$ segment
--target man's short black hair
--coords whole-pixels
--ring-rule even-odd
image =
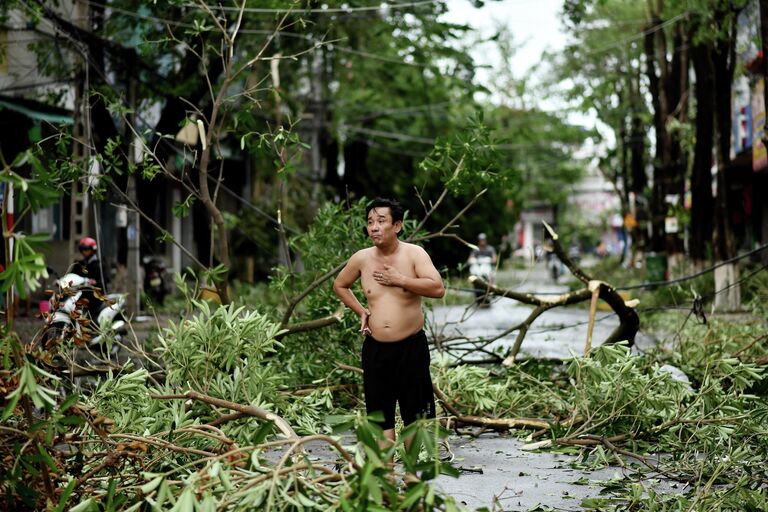
[[[366,211],[366,220],[371,210],[378,208],[389,207],[391,214],[393,223],[399,221],[403,221],[404,215],[404,210],[401,204],[396,200],[387,198],[377,197],[368,204]]]

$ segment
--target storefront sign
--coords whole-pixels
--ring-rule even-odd
[[[677,217],[665,217],[665,233],[670,234],[678,233],[679,229],[679,226]]]
[[[768,151],[763,141],[763,137],[765,129],[766,117],[764,94],[764,81],[762,78],[757,80],[752,95],[752,111],[753,115],[752,132],[752,157],[753,171],[761,171],[768,168]]]

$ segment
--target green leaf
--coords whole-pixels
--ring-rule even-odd
[[[43,445],[38,443],[38,451],[42,459],[51,470],[53,472],[58,474],[59,470],[54,460],[43,446]]]
[[[88,498],[77,505],[68,510],[70,512],[89,512],[92,510],[98,510],[97,504],[93,498]]]
[[[164,476],[158,476],[146,483],[139,488],[142,494],[146,495],[150,493],[156,489],[162,482],[164,480]]]
[[[67,485],[62,493],[60,497],[57,505],[53,512],[64,512],[67,502],[73,491],[77,482],[76,478],[72,478]]]

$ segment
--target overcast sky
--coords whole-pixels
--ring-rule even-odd
[[[447,0],[446,4],[450,8],[444,20],[459,23],[466,23],[476,28],[479,33],[486,36],[493,34],[500,23],[506,26],[512,34],[515,42],[520,46],[512,60],[512,72],[516,78],[527,76],[533,66],[540,63],[543,52],[547,50],[555,52],[564,48],[567,40],[561,21],[562,0],[485,0],[485,5],[481,8],[475,8],[470,0]],[[493,43],[476,46],[472,55],[478,63],[498,66],[500,59]],[[547,111],[557,110],[563,104],[555,98],[536,98],[536,104],[527,106]],[[572,112],[567,116],[570,122],[588,127],[592,127],[598,124],[594,116]],[[479,70],[478,77],[482,83],[487,76],[487,71]]]
[[[518,45],[522,45],[512,60],[513,72],[516,77],[524,76],[532,66],[538,63],[544,50],[558,50],[564,48],[566,37],[562,30],[559,14],[562,8],[563,0],[486,0],[483,8],[475,8],[470,0],[447,0],[449,11],[445,20],[457,23],[466,23],[474,27],[483,35],[493,35],[498,24],[508,27]],[[494,65],[498,63],[498,55],[492,43],[475,47],[474,56],[478,63]]]

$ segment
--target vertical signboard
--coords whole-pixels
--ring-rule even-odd
[[[764,96],[764,88],[765,86],[763,78],[759,78],[756,82],[752,94],[752,110],[753,114],[752,133],[752,159],[753,171],[760,171],[765,170],[768,166],[768,153],[763,138],[765,131],[766,116]]]

